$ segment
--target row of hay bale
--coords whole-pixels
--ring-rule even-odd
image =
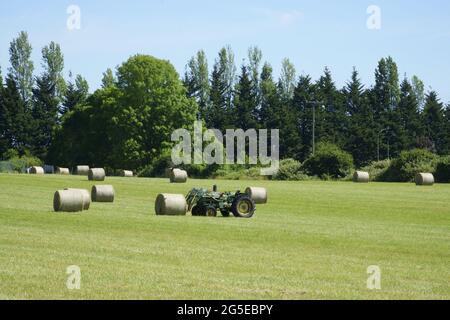
[[[434,177],[432,173],[418,173],[415,178],[415,181],[416,185],[421,186],[430,186],[434,185],[435,181]],[[370,174],[367,172],[360,171],[356,171],[353,176],[353,182],[358,183],[369,183],[370,179]]]
[[[68,188],[61,190],[56,191],[54,195],[53,202],[53,207],[55,212],[79,212],[85,210],[89,210],[91,202],[106,202],[110,203],[114,202],[115,192],[113,186],[109,185],[94,185],[92,188],[90,193],[85,189]]]
[[[82,176],[88,176],[90,181],[104,181],[106,174],[105,170],[102,168],[91,168],[88,166],[83,165],[79,165],[74,168],[74,174]],[[29,174],[35,174],[40,175],[45,174],[44,168],[39,166],[34,166],[29,169]],[[61,175],[70,175],[70,169],[62,167],[56,167],[54,173]],[[120,170],[120,176],[125,177],[134,177],[133,171],[129,170]]]

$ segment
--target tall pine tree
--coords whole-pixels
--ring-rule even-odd
[[[48,74],[36,79],[36,88],[33,89],[33,107],[32,111],[34,130],[32,149],[33,154],[37,156],[41,159],[46,159],[48,150],[53,140],[53,134],[57,122],[59,99],[57,96],[56,88],[56,84],[49,74]]]
[[[33,123],[31,115],[21,95],[21,91],[12,76],[8,75],[6,79],[6,85],[3,91],[2,99],[3,103],[2,111],[4,124],[3,133],[9,147],[14,149],[21,155],[25,154],[30,148],[31,138],[34,133]]]
[[[424,125],[425,135],[427,139],[430,143],[430,147],[432,151],[439,153],[443,153],[444,141],[444,136],[449,133],[445,133],[444,120],[444,114],[443,105],[440,101],[435,91],[430,91],[426,96],[426,100],[422,116]]]
[[[367,164],[374,159],[376,155],[375,152],[377,146],[376,135],[374,128],[374,118],[372,110],[369,104],[367,92],[364,88],[359,77],[358,71],[354,68],[351,79],[342,90],[345,98],[345,112],[348,118],[348,131],[345,137],[345,149],[352,154],[356,165],[361,166]]]
[[[257,118],[255,117],[256,97],[255,93],[253,90],[253,83],[250,75],[246,66],[244,65],[241,69],[241,73],[239,77],[239,81],[236,87],[234,99],[234,111],[232,112],[233,118],[233,124],[235,128],[239,128],[245,130],[253,128],[257,128]]]
[[[298,159],[303,161],[311,154],[312,150],[313,130],[313,108],[317,106],[314,105],[315,95],[315,86],[312,82],[310,75],[301,75],[294,91],[294,95],[292,105],[294,109],[297,112],[299,135],[302,139],[301,147],[299,153]]]
[[[185,86],[187,89],[188,96],[195,99],[199,107],[200,117],[205,118],[206,113],[209,103],[210,88],[209,77],[208,64],[205,52],[203,50],[199,50],[195,56],[191,58],[186,67],[185,77],[183,81]]]
[[[417,94],[406,76],[400,86],[401,94],[397,112],[400,128],[398,140],[401,145],[399,147],[400,150],[407,150],[418,146],[418,142],[423,134],[423,128],[421,124],[419,105]]]
[[[71,80],[69,80],[65,94],[63,100],[62,106],[60,112],[61,115],[63,115],[70,111],[74,110],[77,105],[83,105],[86,101],[88,97],[89,91],[89,87],[87,82],[81,75],[77,75],[74,82]],[[112,86],[108,85],[104,89],[110,88]]]

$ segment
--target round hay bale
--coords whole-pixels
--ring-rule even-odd
[[[370,179],[370,174],[367,172],[360,171],[356,171],[353,176],[353,182],[358,183],[369,183]]]
[[[32,174],[43,175],[44,173],[44,168],[37,166],[33,166],[32,168],[31,166],[29,173]]]
[[[186,215],[187,211],[187,203],[185,198],[183,195],[173,194],[158,194],[155,204],[155,209],[156,215]]]
[[[133,177],[133,171],[127,170],[121,170],[120,175],[123,177]]]
[[[105,179],[106,174],[104,169],[102,168],[92,168],[94,169],[90,169],[88,173],[88,179],[91,181],[104,181]]]
[[[91,193],[92,201],[95,202],[114,202],[115,193],[114,188],[112,185],[97,185],[92,187]]]
[[[78,175],[87,176],[89,172],[89,166],[83,165],[78,165],[75,170],[76,174]]]
[[[68,188],[67,188],[63,190],[74,191],[76,191],[81,193],[83,197],[83,210],[88,210],[90,206],[91,202],[91,196],[88,190],[84,189]]]
[[[179,169],[173,169],[170,174],[170,182],[173,183],[186,183],[187,181],[188,176],[187,171]]]
[[[67,168],[57,167],[55,172],[56,174],[65,175],[69,175],[70,173],[70,172],[69,168]]]
[[[245,192],[255,203],[256,204],[266,204],[267,202],[267,191],[265,188],[257,187],[248,187],[245,191]]]
[[[429,173],[420,173],[416,175],[415,179],[416,185],[421,186],[430,186],[434,185],[435,181],[433,174]]]
[[[53,202],[54,212],[78,212],[83,210],[84,204],[84,198],[83,193],[78,190],[60,190],[55,192]]]

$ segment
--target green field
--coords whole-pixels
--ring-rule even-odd
[[[250,186],[265,186],[269,193],[269,204],[257,206],[257,213],[253,219],[154,216],[154,201],[158,193],[185,193],[194,186],[212,186],[213,180],[190,180],[187,184],[171,185],[166,179],[108,178],[105,183],[113,184],[116,190],[115,204],[92,204],[91,209],[80,214],[54,213],[52,207],[53,194],[58,189],[69,187],[91,188],[85,177],[0,175],[0,299],[266,299],[450,299],[450,185],[436,185],[432,187],[417,187],[412,184],[390,184],[374,183],[363,185],[344,182],[281,182],[215,181],[221,190],[237,190]],[[382,270],[381,290],[368,290],[366,284],[369,265],[378,265]],[[66,268],[71,265],[80,266],[82,276],[80,290],[68,290]]]

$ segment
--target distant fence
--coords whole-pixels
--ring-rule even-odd
[[[0,173],[10,173],[19,172],[15,170],[15,166],[9,161],[0,161]]]

